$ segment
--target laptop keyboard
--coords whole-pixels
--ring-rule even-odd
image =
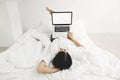
[[[55,29],[55,32],[68,32],[70,29],[70,27],[68,26],[64,27],[55,27],[54,31]]]

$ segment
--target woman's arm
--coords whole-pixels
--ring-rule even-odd
[[[81,47],[79,46],[83,47],[84,47],[84,46],[80,44],[77,40],[75,40],[72,33],[70,32],[69,31],[67,35],[68,39],[70,39],[77,47]]]
[[[43,59],[39,64],[37,68],[37,72],[39,73],[46,74],[58,72],[60,70],[57,68],[51,68],[47,67],[45,61]]]

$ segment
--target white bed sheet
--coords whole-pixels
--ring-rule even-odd
[[[69,71],[64,71],[51,74],[38,74],[36,71],[36,67],[29,69],[23,71],[25,72],[18,72],[20,73],[6,75],[6,77],[4,74],[4,78],[5,77],[7,78],[5,79],[6,78],[2,79],[1,80],[62,80],[60,79],[65,80],[115,80],[117,79],[110,78],[106,76],[102,76],[90,74],[76,74],[75,72]],[[11,78],[8,78],[9,77]]]
[[[4,52],[0,54],[0,65],[3,65],[2,69],[1,67],[0,70],[0,80],[62,80],[82,80],[120,80],[120,61],[113,55],[109,52],[102,50],[95,45],[89,38],[86,33],[82,34],[78,32],[73,32],[76,34],[76,38],[81,44],[85,46],[86,50],[89,52],[87,60],[88,59],[90,63],[90,64],[88,68],[89,72],[88,73],[84,73],[84,70],[81,74],[81,72],[83,69],[79,63],[79,61],[74,61],[74,65],[77,67],[74,69],[66,70],[51,74],[38,74],[36,71],[36,65],[38,63],[36,62],[35,62],[36,64],[31,65],[29,67],[27,66],[21,67],[27,69],[19,69],[15,67],[17,65],[9,63],[8,54],[8,52],[13,50],[13,51],[21,48],[23,44],[26,45],[25,42],[29,39],[27,38],[31,38],[31,34],[32,36],[35,31],[36,34],[36,30],[32,29],[34,30],[30,30],[27,32],[14,43],[9,49]],[[35,37],[41,41],[39,46],[45,45],[41,42],[43,41],[47,41],[45,40],[41,40],[40,36],[37,36],[37,38],[35,34],[34,38]],[[33,40],[29,42],[32,43],[30,42],[34,43],[34,40]],[[37,60],[34,61],[36,61],[38,60],[38,55],[35,59],[37,58]],[[8,65],[9,65],[9,67],[7,66],[4,65]],[[48,41],[47,43],[49,43],[50,42],[47,40]],[[44,36],[46,35],[41,35]],[[44,38],[47,39],[46,37]],[[36,39],[35,42],[37,41]],[[38,52],[39,54],[39,49]]]

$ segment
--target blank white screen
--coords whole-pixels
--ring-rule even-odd
[[[72,13],[54,13],[52,14],[53,20],[53,24],[71,24],[71,19]]]

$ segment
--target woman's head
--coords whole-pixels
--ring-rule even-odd
[[[52,61],[53,66],[61,70],[70,68],[71,64],[72,66],[72,61],[71,56],[67,53],[69,52],[61,51],[59,52],[58,53],[54,58]]]

